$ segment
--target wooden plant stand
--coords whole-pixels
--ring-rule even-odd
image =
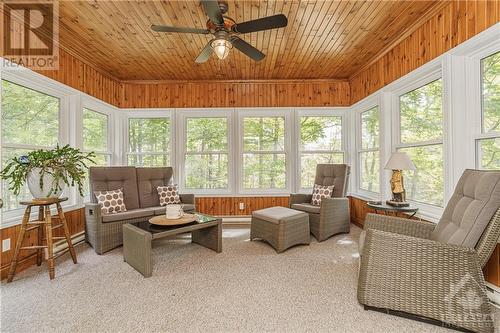
[[[10,267],[7,282],[11,282],[14,277],[16,268],[19,258],[19,254],[21,250],[37,250],[37,265],[40,266],[42,262],[43,249],[47,249],[48,255],[47,259],[50,279],[54,279],[55,275],[55,259],[69,250],[73,261],[76,265],[77,261],[76,253],[72,244],[66,220],[60,203],[69,199],[67,198],[48,198],[46,199],[35,199],[31,201],[20,202],[21,205],[25,205],[26,207],[15,249],[14,255]],[[38,230],[38,241],[36,246],[22,246],[26,232],[36,229]],[[60,239],[65,239],[68,245],[68,249],[54,255],[53,248],[53,242]],[[50,205],[56,205],[60,224],[53,225],[50,210]],[[38,207],[38,220],[29,221],[32,207],[33,207]],[[51,231],[61,227],[64,229],[64,237],[54,237]],[[42,245],[43,241],[42,234],[45,226],[45,236],[46,244]]]

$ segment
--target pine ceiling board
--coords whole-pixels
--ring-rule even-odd
[[[288,17],[289,23],[287,28],[240,35],[242,38],[266,54],[265,60],[256,63],[234,48],[225,61],[218,61],[214,55],[205,64],[197,64],[193,61],[212,36],[207,35],[158,33],[150,30],[150,24],[160,24],[204,28],[207,19],[200,2],[191,0],[179,1],[145,1],[131,0],[123,1],[93,0],[60,1],[60,40],[64,49],[88,63],[97,69],[121,80],[207,80],[224,78],[230,80],[259,79],[301,79],[314,78],[325,79],[349,77],[392,42],[421,15],[428,11],[435,1],[386,1],[370,0],[364,1],[348,0],[271,0],[267,1],[245,0],[229,0],[228,16],[240,22],[281,13]]]

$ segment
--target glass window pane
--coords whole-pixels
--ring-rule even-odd
[[[228,129],[227,118],[188,118],[186,126],[187,130],[186,136],[187,140],[186,145],[186,150],[189,152],[222,151],[228,151]]]
[[[243,151],[284,151],[285,133],[285,117],[253,117],[251,118],[244,118],[243,123],[244,138]]]
[[[380,162],[379,151],[368,151],[364,152],[360,152],[360,188],[364,190],[378,193],[380,190]]]
[[[83,110],[83,146],[84,150],[89,151],[99,151],[103,152],[108,150],[108,116],[85,108]]]
[[[442,91],[442,80],[440,79],[400,96],[400,121],[401,143],[412,143],[432,140],[441,139],[443,135]]]
[[[327,150],[331,151],[335,150],[340,151],[342,150],[342,118],[338,116],[305,116],[300,118],[300,135],[301,139],[300,146],[300,150]]]
[[[9,190],[10,184],[6,181],[2,180],[2,192],[3,206],[2,211],[7,211],[19,208],[24,206],[19,205],[19,202],[25,200],[31,200],[32,197],[27,186],[25,185],[21,188],[20,193],[17,197]],[[26,154],[30,152],[30,150],[24,149],[20,149],[2,148],[2,168],[5,167],[7,161],[14,157],[19,157]]]
[[[343,163],[344,157],[344,153],[302,153],[300,158],[301,160],[301,176],[300,181],[302,189],[312,189],[314,184],[316,169],[316,164],[322,164]]]
[[[404,171],[404,183],[407,199],[432,204],[438,206],[443,207],[444,195],[443,191],[444,187],[443,151],[443,146],[440,144],[433,145],[400,149],[400,151],[407,152],[410,158],[416,166],[417,171]]]
[[[134,153],[153,153],[168,152],[170,149],[170,122],[169,118],[129,118],[129,152]]]
[[[361,149],[371,149],[379,147],[379,107],[377,106],[361,114]]]
[[[482,92],[483,124],[483,132],[500,132],[500,52],[499,52],[481,60],[482,78]]]
[[[189,189],[227,189],[228,185],[228,154],[188,154],[186,157],[185,171],[186,175],[185,187]]]
[[[286,189],[286,158],[285,154],[243,154],[243,187],[246,189]]]
[[[128,157],[128,165],[135,166],[155,167],[166,166],[170,166],[170,160],[169,155],[158,155],[144,154],[140,155],[134,154],[130,154]]]
[[[8,143],[23,144],[41,146],[54,146],[58,143],[59,123],[59,106],[60,102],[58,98],[44,94],[10,82],[2,79],[2,128],[1,126],[3,144]]]
[[[488,139],[478,140],[478,155],[479,169],[494,170],[500,170],[500,137],[498,138],[494,138]]]

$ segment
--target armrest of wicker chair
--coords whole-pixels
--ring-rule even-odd
[[[97,203],[85,203],[85,238],[86,242],[90,243],[94,249],[100,254],[103,252],[98,252],[98,250],[100,247],[100,231],[102,223],[101,206]]]
[[[321,208],[320,210],[321,218],[330,218],[341,217],[349,219],[349,199],[344,197],[339,198],[323,198],[321,201]]]
[[[361,304],[373,307],[394,310],[434,319],[479,332],[492,332],[493,324],[484,281],[477,253],[474,249],[413,237],[371,229],[367,229],[364,250],[361,259],[358,284],[358,299]]]
[[[187,204],[191,204],[195,205],[195,195],[193,194],[179,194],[179,197],[182,203]]]
[[[367,214],[364,225],[364,230],[373,229],[395,233],[420,238],[428,239],[435,227],[434,223],[409,219],[376,214]]]
[[[311,203],[312,199],[312,194],[292,194],[291,193],[289,202],[290,208],[292,204]]]

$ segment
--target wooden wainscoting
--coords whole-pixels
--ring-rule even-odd
[[[10,250],[3,252],[3,248],[1,254],[1,279],[7,278],[7,276],[19,233],[20,229],[20,225],[16,225],[14,226],[0,229],[0,235],[1,241],[10,237]],[[65,212],[65,216],[67,221],[70,233],[72,236],[85,230],[85,223],[84,208]],[[20,254],[20,261],[17,267],[17,272],[25,269],[36,263],[36,250],[23,250]],[[23,246],[31,246],[36,244],[38,235],[37,230],[31,230],[26,235]],[[62,228],[54,229],[54,236],[63,236],[63,232]],[[54,216],[52,217],[56,225],[58,222],[58,217]]]
[[[483,270],[484,276],[487,281],[499,287],[500,287],[500,244],[497,244],[496,248],[491,256],[489,261]],[[350,197],[350,206],[351,222],[363,228],[364,221],[367,213],[375,213],[375,211],[366,205],[366,201],[358,198]]]
[[[211,215],[224,216],[247,216],[251,215],[252,211],[275,206],[281,206],[288,207],[289,203],[289,196],[274,196],[272,197],[196,197],[196,206],[198,211],[204,213]],[[244,209],[240,211],[239,206],[240,203],[244,203]]]

